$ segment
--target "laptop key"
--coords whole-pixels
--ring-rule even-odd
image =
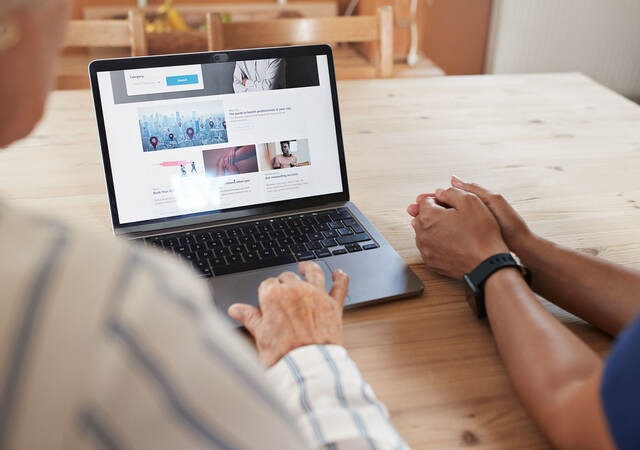
[[[199,232],[196,234],[194,234],[194,238],[196,242],[203,243],[210,241],[212,239],[209,233],[207,232]]]
[[[210,260],[211,266],[215,268],[215,267],[220,266],[227,266],[228,264],[225,258],[223,257],[219,257]]]
[[[312,217],[308,216],[310,217],[305,217],[301,219],[302,223],[306,226],[314,227],[317,223],[316,220]]]
[[[317,250],[322,248],[322,245],[317,241],[314,241],[306,243],[307,248],[310,250]]]
[[[290,246],[291,250],[295,253],[302,253],[307,252],[307,247],[303,244],[297,244]]]
[[[353,231],[349,228],[340,228],[336,230],[338,234],[342,235],[340,236],[352,235],[353,233]]]
[[[338,216],[342,219],[350,218],[352,216],[347,208],[338,208],[337,212]]]
[[[208,277],[212,276],[212,273],[208,263],[205,261],[197,261],[194,265],[195,268],[202,274]]]
[[[272,249],[266,249],[264,250],[260,250],[256,253],[260,256],[259,257],[263,259],[268,258],[272,258],[276,256],[276,252]]]
[[[227,259],[230,265],[236,264],[240,264],[244,262],[241,255],[231,255],[227,257]]]
[[[162,239],[162,246],[165,248],[169,248],[178,247],[179,245],[176,238],[169,238],[167,239]]]
[[[331,221],[333,222],[329,222],[327,225],[332,229],[342,228],[343,226],[344,225],[340,222],[338,221]]]
[[[330,239],[327,239],[320,241],[320,244],[324,247],[332,247],[337,245],[336,242],[336,240],[332,238],[328,238]]]
[[[371,244],[366,244],[361,247],[365,250],[366,250],[378,248],[378,245],[375,243],[369,243]]]
[[[244,246],[243,246],[236,245],[229,248],[232,253],[237,254],[241,254],[245,252]]]
[[[358,224],[354,224],[353,226],[352,224],[350,228],[356,233],[360,233],[364,232],[364,229]]]
[[[295,244],[294,239],[287,237],[285,238],[279,239],[278,242],[279,242],[281,246],[289,246]],[[271,241],[274,242],[276,241]]]
[[[298,261],[305,261],[315,259],[315,255],[313,252],[309,251],[304,251],[306,252],[298,252],[296,253],[296,257]]]
[[[315,251],[316,256],[320,258],[325,257],[331,256],[332,254],[328,249],[324,248],[320,249]]]
[[[329,230],[327,231],[323,231],[322,234],[325,238],[334,238],[338,236],[338,234],[333,230]]]
[[[225,247],[217,249],[216,248],[215,253],[216,257],[218,257],[227,256],[231,254],[228,248],[223,248]]]
[[[347,250],[343,248],[339,248],[341,249],[337,249],[332,252],[333,255],[337,255],[346,254],[347,252]]]
[[[210,241],[206,243],[207,247],[211,250],[214,250],[222,247],[222,243],[217,239],[215,239]]]
[[[371,238],[365,233],[357,233],[351,235],[338,237],[337,242],[342,245],[371,240]]]
[[[190,261],[195,260],[193,261],[197,260],[197,256],[193,253],[181,253],[180,256]]]
[[[307,234],[308,240],[311,241],[318,241],[324,239],[325,236],[323,236],[324,232],[322,233],[317,233],[317,232],[315,233]]]
[[[355,252],[362,251],[362,249],[359,244],[346,244],[345,247],[349,253]]]
[[[238,238],[241,244],[250,244],[255,242],[252,236],[248,235],[246,235]]]

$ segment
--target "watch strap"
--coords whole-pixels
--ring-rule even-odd
[[[513,267],[520,268],[521,264],[509,253],[502,253],[491,256],[482,262],[471,272],[466,276],[476,287],[480,288],[483,284],[492,274],[501,269],[509,267]]]
[[[492,274],[501,269],[513,267],[518,269],[528,284],[531,284],[531,273],[526,266],[524,266],[516,255],[512,253],[501,253],[491,256],[483,261],[472,271],[463,277],[475,298],[475,304],[471,305],[475,313],[481,318],[486,315],[484,289],[484,283]]]

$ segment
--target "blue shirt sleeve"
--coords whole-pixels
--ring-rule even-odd
[[[640,317],[639,317],[620,334],[606,362],[601,387],[601,393],[603,405],[610,431],[617,445],[620,450],[633,449],[640,449]]]

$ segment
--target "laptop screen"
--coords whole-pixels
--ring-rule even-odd
[[[99,71],[97,75],[111,174],[119,224],[129,224],[158,219],[174,218],[342,192],[343,187],[327,55],[303,55],[278,58],[258,59],[109,71]]]

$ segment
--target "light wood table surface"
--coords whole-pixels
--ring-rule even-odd
[[[347,312],[345,318],[345,345],[391,413],[394,423],[413,448],[544,448],[548,445],[515,396],[498,355],[487,324],[474,318],[465,303],[462,284],[430,273],[421,263],[405,209],[418,193],[446,186],[451,173],[503,192],[536,232],[557,242],[640,270],[640,108],[580,74],[452,77],[396,80],[345,81],[338,85],[352,198],[426,283],[424,296]],[[48,105],[46,117],[32,136],[0,153],[0,195],[12,203],[63,216],[94,232],[110,234],[110,223],[91,99],[88,91],[54,92]],[[600,354],[605,354],[612,341],[606,335],[549,304],[548,308]]]

